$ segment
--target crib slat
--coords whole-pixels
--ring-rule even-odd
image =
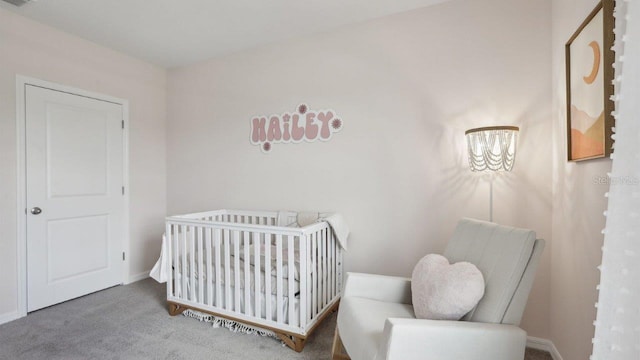
[[[212,248],[212,228],[206,228],[205,231],[206,260],[206,264],[207,296],[207,304],[211,307],[213,304],[213,285],[212,287],[213,279],[213,273]]]
[[[240,280],[240,233],[238,230],[234,230],[233,234],[234,252],[234,290],[235,294],[234,299],[235,300],[234,307],[234,311],[240,313],[240,297],[241,299],[240,290],[241,292]]]
[[[250,236],[248,231],[243,233],[244,237],[244,255],[243,259],[244,263],[244,311],[245,315],[251,315],[250,288]]]
[[[333,233],[327,229],[328,234],[329,238],[329,244],[328,257],[329,263],[328,294],[328,302],[333,298],[333,288],[334,280],[333,282],[334,274],[334,244]]]
[[[265,303],[265,318],[268,320],[273,320],[272,313],[272,306],[271,275],[272,262],[271,259],[271,245],[269,239],[271,238],[270,234],[265,234],[265,252],[264,257],[265,279],[264,291]]]
[[[327,304],[331,297],[331,276],[332,272],[331,263],[331,231],[328,229],[324,229],[326,232],[327,241],[325,250],[326,254],[326,259],[325,261],[327,270],[326,275],[326,286],[324,303]]]
[[[188,298],[193,301],[195,301],[196,289],[196,278],[195,259],[196,255],[195,250],[195,227],[189,225],[188,230],[189,234],[188,239],[189,257],[189,275],[188,280],[190,288],[190,293]]]
[[[225,289],[225,302],[224,302],[226,310],[231,310],[231,274],[230,267],[231,269],[230,250],[230,234],[229,229],[224,229],[223,231],[225,259],[224,261]]]
[[[307,310],[306,315],[306,322],[310,322],[313,316],[312,301],[313,288],[312,285],[312,262],[311,245],[311,241],[313,234],[309,234],[305,240],[305,244],[306,242],[304,254],[306,261],[307,266],[305,266],[307,290],[306,293],[306,301],[305,305]],[[303,306],[302,301],[300,306]],[[300,256],[303,256],[302,252]]]
[[[335,259],[336,265],[335,264],[336,272],[334,279],[334,286],[335,290],[334,292],[334,296],[339,296],[339,295],[341,291],[339,278],[341,273],[340,266],[340,261],[339,257],[340,253],[340,244],[337,238],[335,237],[334,236],[335,246],[335,253],[336,261]]]
[[[318,279],[317,289],[315,296],[317,300],[317,305],[316,314],[319,313],[322,306],[321,301],[322,279],[322,239],[322,230],[318,234],[318,239],[316,253],[317,251],[317,264],[316,262],[317,271],[316,275]]]
[[[172,266],[173,266],[173,276],[175,288],[174,296],[179,297],[181,293],[181,281],[180,274],[181,270],[180,263],[180,253],[179,242],[180,226],[176,224],[173,228],[174,233],[172,237],[173,237],[172,242],[172,246],[174,253],[174,258]]]
[[[330,269],[329,268],[328,250],[329,246],[329,236],[328,231],[323,230],[324,233],[325,231],[324,253],[324,266],[325,270],[323,284],[324,282],[323,297],[323,306],[327,305],[328,289],[328,282]]]
[[[338,296],[340,292],[339,282],[340,284],[339,277],[340,272],[339,257],[340,245],[337,238],[334,235],[334,253],[335,258],[334,263],[335,261],[334,289],[334,297]]]
[[[276,319],[278,323],[284,323],[283,316],[283,289],[282,248],[282,235],[278,234],[276,236]]]
[[[205,266],[203,258],[204,257],[203,242],[203,228],[199,226],[197,229],[197,243],[198,265],[198,296],[196,301],[200,303],[204,303],[204,288]]]
[[[262,318],[261,311],[261,294],[262,296],[261,287],[261,268],[260,264],[261,242],[261,234],[257,232],[253,232],[254,260],[254,284],[255,286],[254,291],[255,311],[254,315],[259,318]]]
[[[187,253],[186,230],[186,226],[182,225],[180,231],[181,229],[180,236],[180,240],[179,245],[180,243],[181,269],[181,292],[180,297],[187,300],[187,293],[188,289],[187,284]]]
[[[214,232],[214,245],[215,257],[213,266],[215,271],[215,306],[222,308],[221,289],[221,251],[220,247],[221,241],[221,229],[215,227]]]
[[[174,241],[173,240],[173,225],[167,222],[165,227],[164,244],[164,250],[166,253],[167,259],[169,259],[168,264],[168,269],[163,269],[168,273],[167,284],[167,296],[174,296],[174,292],[173,283],[174,276],[172,268],[172,264],[176,264],[173,258],[173,249],[172,249]]]
[[[289,312],[288,321],[289,325],[293,325],[294,314],[295,306],[294,307],[295,299],[295,292],[294,288],[295,280],[294,271],[295,267],[294,250],[294,241],[293,236],[287,234],[288,244],[288,254],[287,258],[288,278],[288,314]]]
[[[318,305],[318,273],[319,275],[318,266],[317,238],[318,232],[312,234],[311,254],[312,258],[312,265],[313,273],[312,277],[313,279],[312,290],[313,288],[312,297],[312,316],[314,319],[317,313]]]
[[[322,230],[321,256],[322,268],[321,277],[322,287],[321,294],[320,307],[323,308],[325,304],[326,294],[326,270],[327,272],[326,265],[326,250],[327,234],[325,230]]]
[[[307,322],[307,283],[308,285],[307,276],[307,250],[307,236],[299,236],[299,255],[300,259],[299,270],[300,295],[299,308],[299,313],[300,319],[299,325],[304,328]],[[290,306],[294,308],[294,303],[290,301]],[[294,264],[295,267],[295,261]]]
[[[325,253],[324,258],[325,256],[325,262],[324,260],[326,270],[325,273],[325,277],[324,284],[325,284],[323,304],[326,305],[330,296],[330,283],[331,271],[330,240],[330,231],[327,229],[323,229],[326,235],[325,247],[324,251]]]
[[[329,300],[329,291],[330,267],[329,262],[330,232],[325,228],[324,230],[326,234],[325,251],[325,270],[326,268],[325,277],[324,301],[324,305],[328,304]]]

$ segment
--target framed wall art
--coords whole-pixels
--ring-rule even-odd
[[[614,74],[613,64],[615,55],[612,49],[614,38],[614,18],[613,14],[614,0],[602,0],[588,16],[565,45],[566,63],[567,123],[567,147],[569,161],[578,161],[605,157],[611,154],[613,142],[611,138],[614,121],[612,114],[614,103],[611,99],[614,89],[612,82]]]

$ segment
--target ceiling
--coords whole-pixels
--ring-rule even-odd
[[[342,26],[447,1],[445,0],[128,0],[33,0],[19,8],[0,0],[0,7],[102,45],[167,68],[182,66],[246,49],[284,40],[327,31]]]

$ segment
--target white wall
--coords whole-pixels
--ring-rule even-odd
[[[129,270],[133,277],[151,268],[158,253],[158,242],[163,230],[163,222],[166,208],[165,159],[166,75],[164,69],[140,61],[32,21],[0,8],[0,230],[0,320],[11,319],[17,312],[16,217],[16,108],[16,73],[27,76],[130,100],[130,228],[131,246]]]
[[[551,265],[550,337],[565,360],[587,359],[591,353],[592,346],[591,342],[594,332],[593,322],[596,316],[596,309],[594,305],[597,300],[596,286],[599,280],[599,273],[596,268],[601,262],[601,249],[603,238],[601,231],[605,226],[605,218],[603,213],[607,206],[604,194],[608,189],[607,185],[597,183],[593,180],[605,176],[612,166],[609,159],[592,160],[578,163],[566,161],[566,113],[564,45],[582,22],[599,2],[595,0],[553,0],[552,15],[552,62],[553,126],[553,218],[552,231],[553,235]]]
[[[550,52],[550,1],[459,0],[348,27],[325,34],[263,47],[168,72],[167,178],[168,212],[172,214],[219,208],[329,210],[343,213],[352,230],[346,264],[348,270],[409,276],[418,259],[428,253],[442,251],[459,217],[488,218],[488,183],[468,170],[463,133],[467,128],[509,123],[522,127],[516,169],[495,181],[494,220],[501,223],[535,229],[540,237],[550,240],[551,224]],[[303,101],[313,109],[333,108],[345,122],[343,130],[326,143],[276,144],[267,156],[249,142],[251,116],[292,111]],[[533,336],[548,338],[549,260],[547,248],[522,326]]]

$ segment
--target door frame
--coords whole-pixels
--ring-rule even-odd
[[[129,283],[130,243],[129,226],[130,220],[129,216],[130,212],[129,159],[129,104],[128,100],[89,91],[21,75],[16,75],[16,125],[17,163],[17,262],[18,277],[17,279],[18,289],[17,295],[18,317],[23,317],[27,315],[27,244],[26,230],[27,222],[26,196],[26,86],[30,85],[117,104],[122,106],[124,126],[123,133],[123,182],[125,189],[124,200],[123,233],[122,250],[127,255],[123,262],[122,281],[123,285]]]

